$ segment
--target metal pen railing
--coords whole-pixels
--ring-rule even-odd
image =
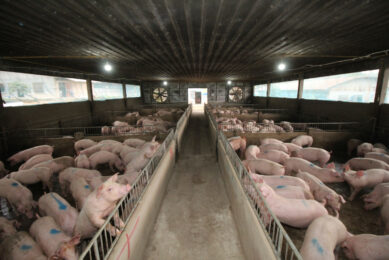
[[[118,229],[114,228],[116,215],[120,217],[126,225],[131,217],[150,182],[155,170],[174,137],[174,131],[171,129],[168,135],[157,151],[135,180],[129,193],[121,199],[106,220],[102,227],[99,229],[83,251],[79,258],[80,259],[98,260],[107,258],[113,249],[119,238],[119,234]]]
[[[240,159],[222,132],[219,131],[218,138],[221,142],[234,168],[236,176],[237,176],[250,203],[257,216],[258,221],[264,230],[266,230],[265,234],[272,246],[274,252],[279,259],[302,259],[301,255],[288,235],[280,222],[271,210],[264,197],[258,189],[256,184],[251,177],[243,165]]]

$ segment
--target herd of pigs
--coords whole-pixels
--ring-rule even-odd
[[[8,214],[4,214],[2,205],[2,217],[0,217],[0,259],[64,259],[69,260],[78,259],[78,251],[76,246],[81,240],[91,238],[95,233],[105,222],[105,218],[111,214],[118,201],[129,192],[134,182],[141,171],[156,152],[160,145],[154,138],[150,141],[134,138],[120,142],[113,140],[105,140],[98,142],[88,139],[82,139],[74,143],[76,157],[66,156],[52,158],[54,147],[47,145],[40,145],[19,152],[8,158],[9,166],[18,171],[9,172],[0,160],[0,174],[4,177],[0,178],[0,197],[5,198],[10,208]],[[124,226],[123,220],[117,214],[113,216],[114,224],[108,224],[107,229],[112,236],[119,235]],[[32,185],[41,182],[45,191],[37,201],[33,201],[33,194],[27,185]],[[109,175],[103,176],[98,169],[107,170],[109,166]],[[116,171],[124,173],[119,175]]]
[[[252,180],[265,199],[270,209],[282,223],[295,228],[307,228],[300,252],[304,259],[335,259],[335,252],[342,248],[345,256],[350,259],[389,259],[389,154],[386,146],[380,143],[373,144],[354,139],[349,140],[348,145],[349,156],[356,153],[357,157],[352,158],[342,165],[342,169],[337,171],[334,162],[330,163],[331,153],[323,149],[312,146],[314,139],[308,135],[300,135],[289,142],[285,142],[272,138],[261,139],[260,146],[252,145],[247,146],[246,138],[238,136],[229,138],[230,144],[234,150],[238,152]],[[342,204],[346,203],[345,199],[326,184],[345,182],[350,186],[351,195],[347,198],[350,202],[362,191],[370,190],[362,196],[365,211],[380,207],[380,211],[384,235],[364,234],[352,235],[339,218],[339,212]],[[246,176],[243,182],[250,195],[256,200],[254,187],[249,184],[249,180]],[[266,212],[262,203],[257,200],[257,205],[262,212]],[[271,220],[265,218],[265,223]]]
[[[101,131],[102,135],[125,135],[137,133],[152,132],[156,131],[166,133],[168,130],[176,125],[174,122],[167,121],[162,119],[161,117],[169,116],[175,116],[180,117],[184,112],[184,110],[180,108],[160,108],[157,112],[151,115],[141,116],[139,112],[136,111],[127,113],[126,115],[119,120],[114,121],[111,126],[102,126]],[[132,122],[136,122],[136,124],[131,124]]]
[[[211,110],[212,113],[215,117],[218,124],[218,129],[222,131],[236,131],[244,133],[246,132],[255,133],[276,133],[293,132],[294,128],[290,122],[286,121],[282,121],[278,123],[275,123],[274,120],[264,119],[259,123],[255,120],[246,120],[242,121],[235,116],[242,115],[246,115],[250,114],[247,109],[235,107],[231,108],[215,108]],[[251,112],[251,114],[257,114],[260,112]]]

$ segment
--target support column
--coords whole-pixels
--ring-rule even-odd
[[[304,77],[303,74],[299,74],[298,88],[297,97],[297,114],[300,115],[301,113],[301,103],[303,92]]]
[[[90,78],[88,78],[87,81],[87,88],[88,100],[90,108],[90,112],[92,120],[93,122],[94,120],[94,102],[93,95],[92,82]]]
[[[126,89],[126,85],[127,84],[123,83],[122,84],[123,97],[124,105],[127,111],[127,96]]]
[[[269,82],[267,82],[267,86],[266,101],[266,108],[269,108],[269,100],[270,96],[269,98],[270,94],[270,87],[271,83]]]
[[[374,139],[377,137],[376,134],[376,127],[380,125],[381,105],[384,101],[387,87],[387,82],[388,72],[385,66],[385,62],[382,58],[379,62],[379,70],[376,88],[376,91],[374,101],[374,115],[376,119],[372,128],[371,138]],[[386,86],[384,86],[385,84],[385,77],[386,79]]]

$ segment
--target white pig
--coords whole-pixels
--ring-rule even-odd
[[[59,177],[59,182],[61,189],[64,194],[68,194],[69,192],[69,186],[71,182],[72,179],[76,178],[81,177],[87,180],[90,185],[90,180],[91,182],[94,177],[100,177],[101,175],[100,171],[95,170],[83,169],[71,167],[68,168],[60,172]]]
[[[371,210],[375,208],[380,207],[382,204],[382,200],[384,196],[389,195],[389,183],[381,183],[377,185],[376,185],[373,190],[369,193],[362,196],[362,197],[364,201],[364,206],[365,210]]]
[[[74,208],[63,198],[59,194],[51,192],[40,197],[39,202],[38,200],[39,211],[41,215],[45,216],[47,215],[53,217],[57,223],[65,233],[71,236],[73,234],[73,230],[78,216],[78,211]]]
[[[124,166],[122,162],[119,157],[115,154],[111,152],[105,151],[99,151],[91,155],[89,159],[91,168],[95,169],[99,164],[103,164],[108,163],[111,170],[114,171],[114,167],[120,171],[124,170]]]
[[[291,143],[283,143],[287,148],[288,149],[288,153],[289,155],[293,153],[294,152],[298,151],[298,150],[302,149],[302,147],[298,145]]]
[[[52,175],[52,171],[50,168],[42,167],[35,167],[37,168],[33,168],[25,170],[20,170],[16,172],[11,172],[9,175],[10,178],[18,181],[23,184],[28,185],[37,183],[41,181],[42,181],[44,185],[48,185],[50,179]]]
[[[102,184],[88,196],[81,211],[74,229],[74,234],[81,235],[81,238],[88,238],[93,236],[98,229],[105,223],[105,219],[112,211],[115,208],[117,201],[127,194],[131,190],[130,185],[123,185],[116,183],[118,176],[115,174]],[[108,224],[107,228],[112,236],[116,236],[122,232],[120,230]],[[124,223],[120,220],[119,216],[114,216],[115,226],[119,228],[124,228]]]
[[[357,156],[363,156],[367,153],[372,151],[373,147],[374,146],[370,143],[364,142],[366,143],[363,143],[359,145],[358,144],[357,151]]]
[[[285,171],[285,167],[279,164],[269,160],[265,159],[259,159],[255,160],[245,160],[242,162],[248,171],[249,169],[253,171],[253,173],[256,173],[268,175],[284,175]]]
[[[343,242],[341,246],[348,259],[369,260],[381,260],[388,259],[389,253],[389,235],[381,236],[374,235],[370,234],[359,234],[361,235],[350,236]]]
[[[54,149],[52,146],[48,145],[39,145],[41,146],[37,146],[24,150],[23,150],[13,155],[7,159],[10,162],[11,166],[16,164],[22,162],[26,161],[32,157],[38,154],[47,154],[51,155],[52,154]]]
[[[298,136],[293,139],[292,139],[291,143],[295,144],[302,147],[305,146],[312,146],[313,142],[313,140],[312,136],[306,135],[301,135],[299,136]]]
[[[352,158],[345,163],[344,168],[349,167],[354,170],[358,170],[377,169],[382,169],[389,170],[389,165],[386,163],[380,160],[378,160],[371,158]]]
[[[263,152],[262,152],[257,155],[257,159],[267,159],[275,162],[280,164],[284,164],[286,160],[290,158],[288,154],[284,152],[277,150],[268,150]]]
[[[39,245],[35,241],[28,233],[22,231],[6,238],[0,245],[1,259],[10,260],[47,260],[47,257],[43,253]]]
[[[51,169],[53,173],[57,173],[69,167],[73,167],[74,165],[74,158],[73,158],[69,156],[63,156],[48,161],[42,162],[33,166],[32,168],[43,167],[49,168]]]
[[[80,210],[81,210],[83,206],[88,195],[92,192],[92,188],[86,180],[85,178],[81,177],[76,177],[71,180],[70,186],[69,188],[70,192],[76,203],[76,208]]]
[[[97,144],[96,142],[90,139],[83,139],[76,141],[74,144],[74,148],[76,152],[76,154],[79,154],[80,152],[81,151]]]
[[[145,145],[146,141],[142,139],[136,138],[128,138],[130,139],[126,139],[123,143],[125,145],[136,148],[141,147],[144,143]]]
[[[37,155],[36,155],[27,160],[26,162],[19,167],[19,170],[26,170],[31,168],[37,164],[50,160],[54,159],[53,158],[50,154],[39,154]]]
[[[249,145],[251,146],[248,146],[245,152],[245,156],[246,160],[249,160],[258,159],[257,156],[260,152],[260,150],[258,146],[254,145]]]
[[[283,144],[283,142],[277,139],[273,138],[265,138],[261,140],[261,145],[264,144],[268,144],[272,143],[279,144]]]
[[[365,154],[365,158],[370,158],[379,160],[384,162],[388,164],[389,164],[389,155],[388,155],[384,153],[373,152],[369,152]]]
[[[265,152],[271,150],[278,150],[283,152],[288,153],[288,149],[284,144],[270,143],[268,144],[264,144],[259,147],[261,152]]]
[[[342,243],[346,240],[349,235],[345,226],[341,221],[334,217],[327,215],[316,218],[311,224],[310,224],[305,234],[304,241],[302,246],[300,250],[301,255],[303,259],[328,260],[332,259],[335,260],[334,250],[336,246]]]
[[[82,155],[78,155],[75,159],[75,166],[78,168],[82,168],[89,169],[90,167],[90,162],[88,158],[85,154],[80,154]]]
[[[331,153],[325,150],[325,149],[313,147],[306,147],[308,148],[303,148],[295,152],[297,156],[298,157],[299,157],[312,162],[319,162],[320,166],[323,167],[324,167],[327,162],[329,161],[331,154]]]
[[[80,241],[80,236],[71,237],[65,234],[51,216],[45,216],[37,219],[30,227],[29,231],[31,235],[36,241],[47,256],[51,259],[55,259],[78,260],[78,254],[75,249],[75,245],[77,245]]]

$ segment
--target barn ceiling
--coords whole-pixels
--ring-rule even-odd
[[[1,19],[0,20],[0,48],[1,64],[19,67],[49,67],[55,70],[102,74],[102,66],[107,60],[114,65],[113,77],[144,80],[178,80],[199,81],[222,80],[251,80],[274,75],[277,63],[281,61],[287,62],[288,68],[295,68],[308,64],[319,64],[349,58],[387,49],[389,45],[389,1],[359,0],[325,0],[321,1],[303,0],[263,0],[259,1],[243,0],[141,0],[137,1],[123,0],[70,0],[62,1],[34,0],[12,1],[3,0],[0,6]]]

